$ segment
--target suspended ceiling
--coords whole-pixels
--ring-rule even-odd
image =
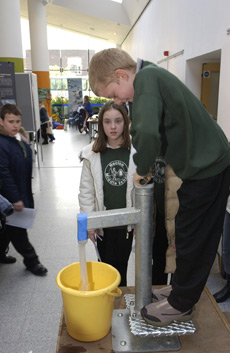
[[[105,40],[114,43],[119,46],[124,40],[135,23],[148,4],[152,0],[123,0],[122,4],[120,4],[110,0],[36,0],[42,2],[44,7],[46,5],[47,21],[47,25],[56,27]],[[27,1],[31,0],[20,0],[21,12],[21,17],[28,19]]]

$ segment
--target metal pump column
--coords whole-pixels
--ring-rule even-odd
[[[135,233],[135,240],[136,244],[135,253],[135,310],[138,314],[142,308],[151,302],[152,274],[152,254],[153,232],[153,183],[142,187],[135,187],[135,208],[140,210],[140,222],[136,224]]]

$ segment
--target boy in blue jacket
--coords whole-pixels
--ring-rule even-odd
[[[160,155],[173,169],[175,173],[183,182],[178,192],[179,208],[175,223],[176,261],[177,266],[173,277],[171,286],[153,292],[153,298],[156,302],[146,305],[141,311],[142,315],[147,322],[156,326],[166,326],[175,320],[180,321],[187,321],[192,318],[195,305],[198,301],[203,290],[215,258],[222,230],[227,199],[229,194],[230,174],[230,148],[226,137],[220,127],[210,116],[202,104],[184,84],[174,75],[150,62],[142,60],[135,61],[123,50],[116,48],[112,48],[101,51],[94,55],[90,63],[89,72],[89,81],[91,88],[96,95],[113,99],[119,104],[130,102],[131,126],[132,143],[137,152],[134,156],[134,161],[137,166],[134,183],[140,185],[140,179],[150,180],[152,167],[156,158]]]
[[[1,189],[1,193],[13,206],[15,211],[21,212],[24,207],[30,208],[34,208],[34,203],[31,184],[32,174],[32,153],[25,130],[21,126],[21,118],[22,114],[16,105],[7,104],[1,107],[0,124],[0,179],[2,183]],[[34,248],[29,241],[26,229],[14,226],[6,225],[4,230],[1,235],[0,240],[0,263],[14,263],[17,259],[7,254],[9,243],[11,242],[15,248],[23,257],[26,268],[35,275],[42,276],[46,274],[47,270],[40,262]]]

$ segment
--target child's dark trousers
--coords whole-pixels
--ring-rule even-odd
[[[121,277],[121,281],[120,286],[127,286],[127,272],[128,262],[132,247],[133,236],[133,232],[127,233],[127,228],[123,229],[108,228],[103,230],[104,231],[104,235],[101,240],[98,240],[97,243],[100,256],[102,261],[111,265],[117,269],[120,273]]]
[[[169,303],[176,309],[182,311],[186,311],[192,308],[199,299],[205,285],[216,256],[217,250],[222,232],[227,200],[229,194],[230,176],[230,165],[225,170],[216,176],[200,180],[184,180],[178,192],[179,204],[180,204],[176,220],[175,236],[176,244],[176,270],[173,276],[172,284],[173,289],[168,299]]]
[[[29,268],[34,266],[35,264],[39,263],[38,257],[31,243],[29,242],[27,230],[22,228],[6,225],[4,230],[1,234],[0,241],[0,256],[5,256],[3,255],[7,252],[9,243],[11,242],[18,253],[20,253],[23,257],[25,266]]]

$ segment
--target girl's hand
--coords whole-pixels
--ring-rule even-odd
[[[95,242],[95,230],[89,230],[88,232],[87,230],[88,237],[94,244]]]
[[[17,211],[22,211],[24,207],[24,205],[23,201],[19,201],[15,203],[13,203],[14,210]]]
[[[98,240],[96,239],[102,240],[101,235],[100,237],[99,230],[97,229],[93,230],[91,230],[87,232],[88,234],[88,238],[94,243]]]
[[[136,173],[134,174],[133,179],[134,184],[140,187],[140,186],[144,186],[144,185],[148,184],[149,180],[150,181],[152,177],[152,172],[150,172],[144,176],[141,176]]]

